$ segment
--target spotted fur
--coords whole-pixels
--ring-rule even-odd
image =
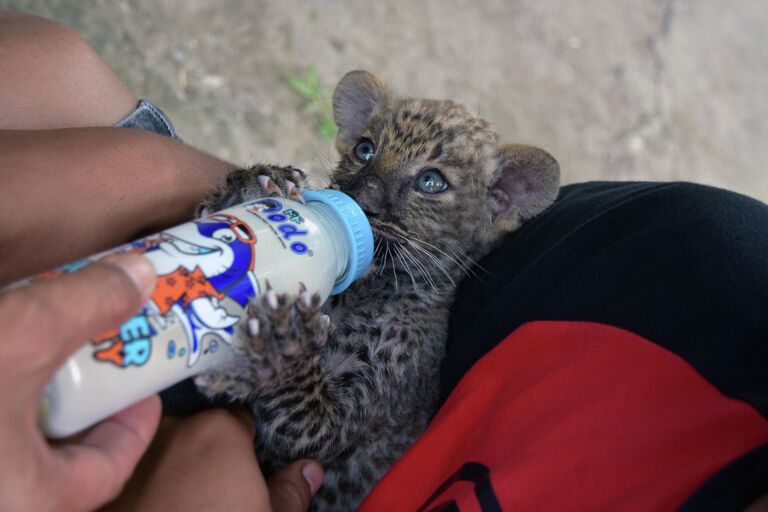
[[[334,92],[334,112],[339,130],[336,145],[341,157],[330,184],[354,197],[365,210],[373,228],[376,245],[373,266],[344,293],[321,306],[316,296],[309,302],[306,296],[261,298],[249,307],[250,316],[259,320],[257,333],[241,331],[242,363],[224,372],[207,375],[201,383],[207,392],[250,401],[258,421],[258,452],[261,461],[275,469],[303,456],[321,461],[327,474],[312,506],[318,510],[353,510],[386,471],[426,428],[438,405],[438,369],[443,356],[449,313],[457,281],[505,234],[517,229],[522,222],[542,212],[556,197],[560,172],[556,161],[541,149],[517,145],[500,146],[489,124],[451,101],[398,98],[371,74],[357,70],[344,76]],[[259,166],[233,173],[226,188],[205,204],[212,211],[264,194],[296,191],[285,182],[293,180],[300,190],[303,176],[290,168]],[[417,187],[418,175],[426,169],[437,169],[450,184],[445,192],[428,195]],[[376,155],[368,162],[356,157],[355,147],[363,138],[372,141]],[[322,315],[330,316],[331,329]]]

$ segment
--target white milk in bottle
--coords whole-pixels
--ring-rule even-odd
[[[284,198],[259,198],[44,274],[43,278],[75,270],[109,254],[131,252],[141,254],[153,263],[157,273],[157,284],[149,302],[134,316],[115,329],[90,340],[66,361],[45,389],[40,406],[40,426],[48,437],[64,437],[75,433],[150,395],[216,365],[225,365],[234,352],[229,348],[245,319],[244,310],[249,300],[264,292],[266,280],[277,293],[298,294],[300,282],[312,293],[319,293],[324,301],[331,294],[340,293],[370,266],[373,250],[372,232],[364,213],[351,198],[340,192],[329,190],[305,192],[306,204]]]

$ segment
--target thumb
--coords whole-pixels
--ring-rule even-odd
[[[16,297],[14,303],[24,310],[15,316],[16,320],[14,327],[21,331],[30,344],[37,344],[36,351],[40,360],[47,360],[48,364],[56,368],[74,351],[93,337],[119,325],[139,310],[148,298],[155,281],[154,267],[145,258],[135,255],[124,255],[91,264],[76,272],[47,280],[33,282],[29,285],[10,292],[7,298]],[[40,375],[47,382],[49,375]]]
[[[305,459],[294,462],[281,470],[270,478],[268,482],[269,491],[272,508],[274,512],[304,512],[308,510],[313,496],[322,484],[323,478],[323,469],[317,462]]]

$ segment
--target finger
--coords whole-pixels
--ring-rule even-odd
[[[128,408],[99,424],[74,444],[59,446],[53,449],[59,466],[56,471],[62,478],[56,483],[61,487],[57,490],[62,498],[62,509],[73,510],[90,510],[103,504],[117,496],[133,471],[156,431],[160,420],[161,410],[159,397],[154,395]]]
[[[312,498],[322,484],[323,476],[322,467],[316,462],[309,460],[299,460],[284,468],[269,479],[268,485],[273,512],[305,512],[309,508]]]
[[[35,282],[30,285],[5,293],[0,300],[0,319],[10,326],[10,338],[19,342],[4,345],[20,351],[22,359],[32,358],[40,366],[51,366],[56,368],[77,348],[89,339],[115,327],[139,311],[148,298],[155,281],[154,269],[145,258],[135,255],[125,255],[106,262],[96,262],[79,271],[48,280]],[[50,376],[39,372],[40,381],[47,381]]]

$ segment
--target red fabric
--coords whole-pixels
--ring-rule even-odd
[[[519,328],[473,366],[448,399],[425,434],[384,477],[361,507],[363,511],[418,510],[448,478],[467,462],[478,462],[488,467],[493,491],[504,510],[668,510],[680,506],[699,486],[731,460],[768,441],[768,422],[750,405],[723,395],[680,357],[631,332],[601,324],[569,322],[532,322]],[[449,486],[426,510],[454,499],[460,511],[481,511],[471,482],[461,481]]]

